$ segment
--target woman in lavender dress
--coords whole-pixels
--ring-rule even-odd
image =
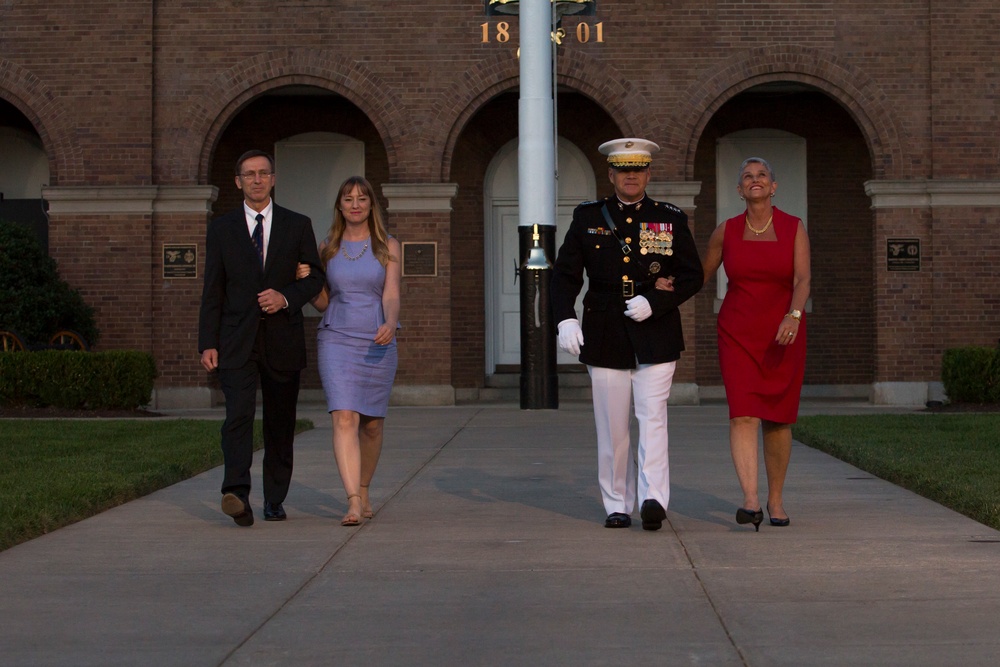
[[[395,336],[400,311],[400,243],[387,234],[384,215],[376,199],[371,184],[364,178],[355,176],[346,180],[339,190],[333,224],[326,238],[320,245],[320,257],[326,269],[326,286],[312,303],[324,314],[318,328],[318,366],[332,420],[334,454],[347,496],[348,510],[341,523],[352,527],[373,515],[368,492],[381,452],[384,420],[397,365]],[[308,275],[308,265],[300,265],[299,276]]]

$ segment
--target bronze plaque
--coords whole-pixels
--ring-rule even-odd
[[[163,279],[197,278],[197,244],[163,244]]]
[[[887,271],[920,271],[920,241],[916,238],[909,238],[895,239],[889,238],[887,242]]]
[[[416,276],[433,277],[437,275],[436,249],[437,244],[433,242],[429,243],[403,242],[402,247],[402,276]]]

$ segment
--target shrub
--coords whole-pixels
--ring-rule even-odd
[[[34,352],[0,352],[0,403],[12,405],[51,406],[68,409],[135,409],[149,404],[157,371],[151,354],[134,351],[119,351],[95,352],[46,350]]]
[[[100,335],[95,323],[93,309],[84,302],[80,294],[59,278],[55,261],[47,255],[32,233],[22,225],[0,220],[0,300],[5,306],[0,312],[0,330],[15,330],[29,346],[45,345],[56,332],[66,329],[80,333],[91,346]]]
[[[953,403],[993,403],[1000,402],[1000,351],[994,348],[984,347],[963,347],[945,350],[942,359],[942,381],[946,394]]]

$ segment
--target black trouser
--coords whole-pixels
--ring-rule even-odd
[[[226,418],[221,431],[221,445],[224,456],[225,470],[222,493],[232,492],[247,498],[251,485],[250,470],[253,458],[253,423],[255,415],[258,377],[262,396],[264,453],[263,468],[263,489],[265,502],[282,503],[286,498],[292,474],[294,433],[300,378],[300,371],[277,371],[269,366],[263,342],[263,329],[265,325],[262,320],[250,359],[243,367],[235,369],[219,369],[219,378],[226,401]]]

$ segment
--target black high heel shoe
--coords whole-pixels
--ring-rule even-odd
[[[782,527],[789,526],[790,522],[789,518],[780,519],[774,518],[770,516],[770,509],[768,503],[767,508],[769,517],[769,521],[771,526]]]
[[[743,524],[752,523],[755,528],[755,532],[759,532],[759,527],[763,520],[763,511],[759,509],[755,511],[742,508],[738,508],[736,512],[736,520],[738,524]]]

